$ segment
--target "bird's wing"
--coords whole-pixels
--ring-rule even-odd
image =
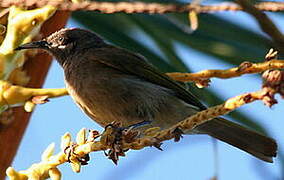
[[[151,82],[170,89],[174,91],[179,98],[183,100],[187,103],[192,105],[198,107],[198,109],[203,110],[207,108],[191,93],[179,84],[170,78],[148,63],[143,56],[133,53],[124,49],[118,48],[110,45],[102,48],[96,48],[91,52],[96,54],[94,61],[95,60],[106,65],[124,72],[132,74]]]

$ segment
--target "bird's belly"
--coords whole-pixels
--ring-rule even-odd
[[[97,115],[95,106],[96,108],[95,102],[89,102],[88,98],[83,97],[79,90],[75,88],[66,81],[66,87],[68,91],[68,92],[74,101],[81,109],[84,113],[88,115],[91,119],[95,121],[99,124],[104,127],[105,126],[109,123],[112,123],[110,122],[105,122],[108,120],[103,120],[99,118],[97,118],[96,113]]]
[[[182,120],[189,115],[197,112],[189,106],[183,101],[178,98],[169,90],[160,86],[155,85],[149,82],[142,81],[135,79],[124,79],[114,80],[114,79],[109,82],[103,82],[106,84],[97,84],[98,82],[92,84],[88,83],[81,85],[80,88],[75,88],[67,83],[67,88],[70,94],[75,101],[88,116],[102,126],[105,126],[114,121],[121,122],[124,127],[145,121],[152,121],[149,127],[154,127],[158,126],[164,128],[166,128]],[[88,90],[92,89],[92,91]]]

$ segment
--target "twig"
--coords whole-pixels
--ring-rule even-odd
[[[156,3],[134,2],[95,2],[93,1],[76,3],[66,2],[60,2],[56,0],[2,0],[0,3],[0,7],[10,7],[11,5],[15,5],[27,7],[41,7],[48,4],[53,6],[61,10],[76,11],[80,10],[91,11],[98,11],[102,13],[116,13],[120,12],[131,13],[158,13],[181,12],[187,12],[194,11],[197,13],[203,13],[225,11],[243,11],[242,7],[238,6],[237,4],[231,3],[224,3],[216,5],[207,5],[185,4],[174,4]],[[284,2],[261,2],[257,4],[254,7],[261,11],[284,11]]]
[[[275,60],[272,60],[260,63],[243,62],[239,67],[232,68],[225,70],[204,70],[199,72],[193,73],[177,73],[179,72],[173,73],[167,73],[167,75],[174,79],[174,80],[186,82],[191,81],[199,82],[205,79],[214,78],[212,77],[219,78],[224,78],[222,79],[236,77],[246,74],[260,73],[269,69],[279,69],[284,68],[284,62],[283,60],[279,60],[273,59]]]
[[[0,80],[0,107],[2,107],[2,111],[6,110],[9,107],[24,105],[25,109],[27,112],[31,112],[35,105],[36,104],[42,104],[48,101],[48,98],[58,97],[63,96],[68,94],[67,90],[65,88],[59,89],[46,89],[28,88],[20,86],[13,85],[9,82]]]

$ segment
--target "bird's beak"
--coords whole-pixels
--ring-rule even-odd
[[[30,49],[40,48],[41,49],[47,49],[48,47],[48,43],[45,41],[44,40],[40,41],[32,42],[21,45],[14,50]]]

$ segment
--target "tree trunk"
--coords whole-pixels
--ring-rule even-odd
[[[4,180],[6,175],[5,171],[10,165],[15,155],[29,121],[31,114],[24,111],[23,107],[12,108],[13,113],[12,115],[14,119],[12,123],[0,128],[0,146],[1,150],[0,155],[0,180]],[[38,88],[42,86],[51,63],[52,57],[45,53],[40,53],[35,56],[27,60],[23,68],[28,72],[28,75],[32,78],[27,86],[32,87]],[[43,34],[44,38],[53,32],[58,30],[64,27],[68,19],[70,12],[58,11],[54,16],[44,23],[41,29],[41,33]]]

